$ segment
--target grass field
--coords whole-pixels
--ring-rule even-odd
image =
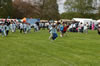
[[[14,33],[10,33],[8,37],[0,37],[0,66],[100,66],[100,37],[97,33],[96,31],[89,31],[89,34],[73,33],[67,33],[69,34],[65,37],[63,38],[58,37],[55,41],[52,41],[48,39],[49,35],[48,31],[41,31],[34,33],[34,32],[27,34],[21,34],[18,32]]]

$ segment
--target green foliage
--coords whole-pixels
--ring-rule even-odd
[[[59,10],[58,12],[58,7],[57,0],[43,0],[43,4],[41,10],[42,10],[41,15],[41,19],[48,19],[48,20],[52,19],[56,20],[60,19]]]
[[[73,12],[84,13],[82,14],[87,13],[92,13],[90,12],[94,9],[92,5],[93,4],[93,0],[66,0],[65,5],[66,10],[70,12],[71,11]]]
[[[78,13],[72,12],[68,12],[66,13],[62,13],[61,16],[62,19],[71,19],[77,17],[82,17],[82,15]]]
[[[14,18],[21,18],[26,17],[30,18],[31,17],[35,18],[48,19],[48,20],[52,19],[56,20],[60,19],[60,15],[59,14],[57,0],[43,0],[43,4],[41,5],[42,4],[38,4],[38,6],[29,4],[30,3],[20,2],[16,4],[14,3],[12,6],[12,0],[4,0],[4,2],[7,2],[7,5],[3,5],[3,8],[0,8],[0,17],[1,17],[5,18],[3,17],[7,18],[9,16],[10,16]]]
[[[12,6],[12,0],[3,0],[2,4],[1,5],[2,8],[0,8],[0,17],[3,18],[1,17],[6,18],[9,16],[12,16],[13,9]]]
[[[96,14],[92,12],[97,8],[93,7],[93,0],[66,0],[65,5],[66,13],[61,14],[61,18],[65,18],[69,19],[76,18],[88,18],[99,19],[100,18],[99,14]]]
[[[86,13],[85,14],[73,12],[64,12],[66,13],[62,13],[61,16],[62,19],[66,19],[79,18],[88,18],[99,19],[100,18],[99,14]]]

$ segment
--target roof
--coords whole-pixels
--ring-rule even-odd
[[[48,20],[40,20],[40,22],[48,22]]]

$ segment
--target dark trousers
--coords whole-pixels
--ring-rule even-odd
[[[20,33],[22,33],[23,29],[20,29]]]
[[[9,30],[6,31],[6,36],[8,36]]]
[[[24,34],[26,32],[26,28],[24,28]]]

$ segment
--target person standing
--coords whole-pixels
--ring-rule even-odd
[[[83,33],[84,27],[83,23],[80,23],[79,28],[80,26],[80,32]]]
[[[98,25],[98,29],[97,29],[99,36],[100,34],[100,22]]]
[[[63,24],[60,24],[60,34],[61,32],[60,37],[63,37],[63,31],[64,27]]]
[[[34,32],[37,32],[38,31],[38,27],[36,23],[34,25]]]
[[[16,23],[14,22],[13,25],[13,29],[15,33],[16,30]]]
[[[24,31],[24,33],[27,33],[26,28],[27,30],[27,26],[25,22],[23,25]]]
[[[63,37],[66,33],[68,28],[67,24],[64,24],[63,35]]]
[[[94,30],[95,26],[94,22],[93,24],[92,22],[92,30]]]
[[[9,32],[9,25],[6,25],[6,36],[8,36]]]
[[[86,33],[88,33],[88,28],[86,24],[84,26],[84,33],[88,34]]]
[[[27,24],[27,32],[30,32],[31,30],[31,25],[29,24]]]
[[[20,23],[20,32],[21,34],[24,30],[23,27],[23,23]]]
[[[10,26],[11,32],[15,32],[13,30],[13,23],[11,22]]]

